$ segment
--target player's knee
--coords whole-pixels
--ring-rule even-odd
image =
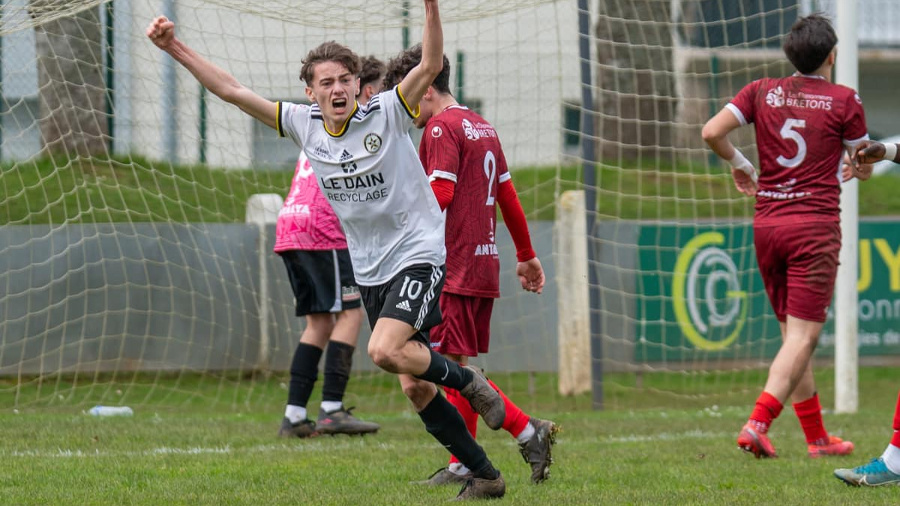
[[[374,364],[385,371],[392,372],[398,372],[400,364],[402,363],[402,353],[397,353],[399,351],[382,345],[374,345],[370,342],[368,349],[368,353]]]
[[[415,407],[419,410],[423,409],[431,400],[436,394],[436,390],[433,384],[423,381],[419,381],[412,383],[403,385],[403,392]]]

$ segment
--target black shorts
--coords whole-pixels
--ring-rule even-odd
[[[419,331],[412,338],[420,341],[427,346],[430,342],[428,330],[441,322],[441,314],[439,306],[440,293],[444,283],[445,268],[426,264],[417,264],[403,270],[383,285],[360,287],[371,329],[373,329],[378,319],[385,317],[402,321],[409,324]]]
[[[289,280],[296,300],[296,316],[303,316],[313,313],[335,313],[350,309],[361,307],[360,290],[356,284],[348,249],[338,250],[288,250],[280,253],[286,267]]]

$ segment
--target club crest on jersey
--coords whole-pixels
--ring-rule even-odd
[[[340,165],[344,173],[348,174],[352,174],[358,169],[357,164],[353,161],[353,157],[347,150],[343,150],[343,151],[340,157]]]
[[[432,128],[431,133],[431,134],[433,138],[440,138],[443,132],[441,127],[436,125]]]
[[[781,86],[775,88],[768,91],[766,98],[766,102],[768,106],[775,107],[782,107],[785,103],[785,99],[783,90]]]
[[[364,141],[364,146],[366,150],[370,153],[375,153],[381,148],[382,144],[382,140],[380,136],[374,133],[370,133],[365,136]]]
[[[462,119],[462,126],[464,130],[465,137],[469,140],[477,140],[481,137],[478,131],[471,122],[467,119]]]

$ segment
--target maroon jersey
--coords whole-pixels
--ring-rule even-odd
[[[766,225],[814,221],[839,221],[840,167],[845,145],[851,145],[868,137],[862,101],[853,89],[831,83],[821,77],[796,75],[784,78],[764,78],[746,85],[727,106],[742,124],[754,123],[759,157],[759,175],[755,221],[759,225]]]
[[[496,200],[499,184],[509,180],[510,176],[498,136],[493,127],[478,114],[462,106],[451,106],[433,117],[427,122],[420,146],[420,159],[430,179],[443,178],[455,182],[454,196],[446,212],[445,241],[447,250],[445,291],[461,295],[480,297],[499,297],[499,255],[495,240],[496,222]]]

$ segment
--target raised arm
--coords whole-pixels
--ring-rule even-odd
[[[399,85],[403,97],[411,111],[415,111],[420,101],[431,84],[443,68],[443,36],[437,0],[424,0],[425,10],[425,22],[423,30],[422,58],[419,64],[409,71]]]
[[[727,108],[724,108],[704,125],[701,136],[713,152],[731,165],[733,178],[738,191],[750,196],[755,195],[757,188],[757,174],[756,170],[746,157],[731,143],[727,136],[733,130],[741,126],[740,122],[733,112]]]
[[[155,45],[170,55],[185,68],[190,71],[199,82],[212,93],[227,102],[235,105],[248,114],[274,129],[276,125],[277,106],[275,102],[270,101],[258,95],[238,82],[234,77],[221,68],[199,55],[181,41],[175,37],[175,24],[164,16],[159,16],[152,21],[146,30],[146,34]]]

